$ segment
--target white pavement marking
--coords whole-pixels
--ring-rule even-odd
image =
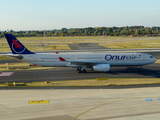
[[[1,76],[10,76],[15,72],[2,72],[0,75]]]

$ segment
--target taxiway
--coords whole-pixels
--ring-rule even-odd
[[[106,78],[160,78],[160,64],[155,64],[157,63],[153,64],[147,65],[142,68],[144,68],[143,71],[140,71],[140,67],[111,67],[110,71],[106,73],[101,72],[97,72],[90,70],[89,69],[87,73],[78,73],[75,68],[64,67],[42,70],[31,70],[11,71],[14,72],[11,76],[0,76],[0,83],[13,82],[23,82],[27,83],[32,82],[46,81],[50,81],[69,80],[74,80],[87,79]],[[10,70],[9,72],[11,72]]]

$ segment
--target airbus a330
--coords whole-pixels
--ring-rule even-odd
[[[118,53],[120,52],[114,53],[107,53],[109,52],[101,53],[74,53],[76,52],[68,53],[57,53],[59,52],[51,53],[37,53],[29,51],[16,37],[11,34],[5,34],[5,36],[7,40],[9,45],[12,52],[12,54],[8,54],[6,55],[28,63],[33,64],[39,65],[45,67],[70,67],[77,68],[77,71],[80,73],[84,73],[88,72],[86,70],[87,68],[91,68],[94,71],[108,72],[112,66],[141,66],[140,70],[142,70],[142,66],[145,65],[149,64],[154,63],[157,59],[152,56],[153,55],[142,53]]]

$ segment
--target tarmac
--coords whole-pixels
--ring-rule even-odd
[[[146,85],[142,86],[120,86],[94,87],[80,88],[76,87],[76,88],[71,87],[65,88],[55,88],[51,87],[45,88],[6,88],[1,87],[0,94],[1,97],[0,102],[0,119],[3,120],[159,120],[160,116],[160,89],[159,85]],[[72,68],[59,68],[46,70],[32,71],[16,71],[10,76],[0,76],[0,83],[11,82],[29,82],[53,80],[81,79],[85,78],[86,79],[102,77],[108,77],[113,78],[117,77],[128,78],[143,78],[147,77],[154,78],[160,78],[160,64],[152,64],[150,65],[144,66],[144,71],[140,72],[138,67],[121,67],[119,68],[115,67],[111,69],[111,72],[107,73],[92,72],[92,71],[85,74],[79,74]],[[99,48],[97,44],[95,43],[91,45],[87,43],[82,45],[78,43],[75,48],[71,49],[89,49],[93,51],[104,48]],[[148,53],[156,57],[156,58],[160,58],[159,53],[159,49],[150,50],[139,50]],[[0,61],[1,63],[5,62],[9,63],[14,61],[7,60],[9,61]],[[107,53],[109,49],[104,49]],[[121,51],[120,49],[115,51]],[[127,50],[121,50],[125,52]],[[74,45],[69,45],[72,47]]]
[[[28,90],[1,90],[0,93],[1,98],[0,101],[0,115],[2,120],[159,120],[160,116],[160,87],[149,87],[145,88],[140,88],[118,89],[52,89],[48,90],[42,89],[36,90],[32,89]]]
[[[1,74],[1,75],[3,74],[4,76],[0,76],[0,83],[13,82],[24,82],[26,83],[44,81],[52,81],[71,80],[79,80],[88,79],[107,78],[160,78],[160,64],[154,63],[156,64],[153,64],[147,65],[142,68],[144,68],[143,71],[140,71],[140,67],[132,66],[134,67],[111,67],[110,71],[106,73],[93,71],[89,69],[88,71],[87,69],[87,73],[83,73],[79,74],[75,68],[66,67],[62,67],[50,69],[42,70],[26,70],[8,71],[4,71],[0,72]],[[10,75],[8,74],[11,73]]]

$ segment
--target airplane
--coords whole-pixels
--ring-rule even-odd
[[[77,68],[78,73],[84,73],[88,72],[86,70],[87,68],[91,68],[93,71],[108,72],[112,66],[141,66],[140,70],[142,71],[142,66],[145,65],[149,64],[154,63],[157,59],[152,56],[153,55],[142,53],[121,53],[117,52],[111,53],[106,52],[104,53],[74,53],[76,52],[70,53],[61,53],[57,52],[53,53],[37,53],[29,51],[16,37],[11,34],[5,34],[5,36],[12,52],[12,54],[7,54],[7,56],[15,58],[19,60],[24,61],[31,64],[38,65],[45,67],[70,67]]]

